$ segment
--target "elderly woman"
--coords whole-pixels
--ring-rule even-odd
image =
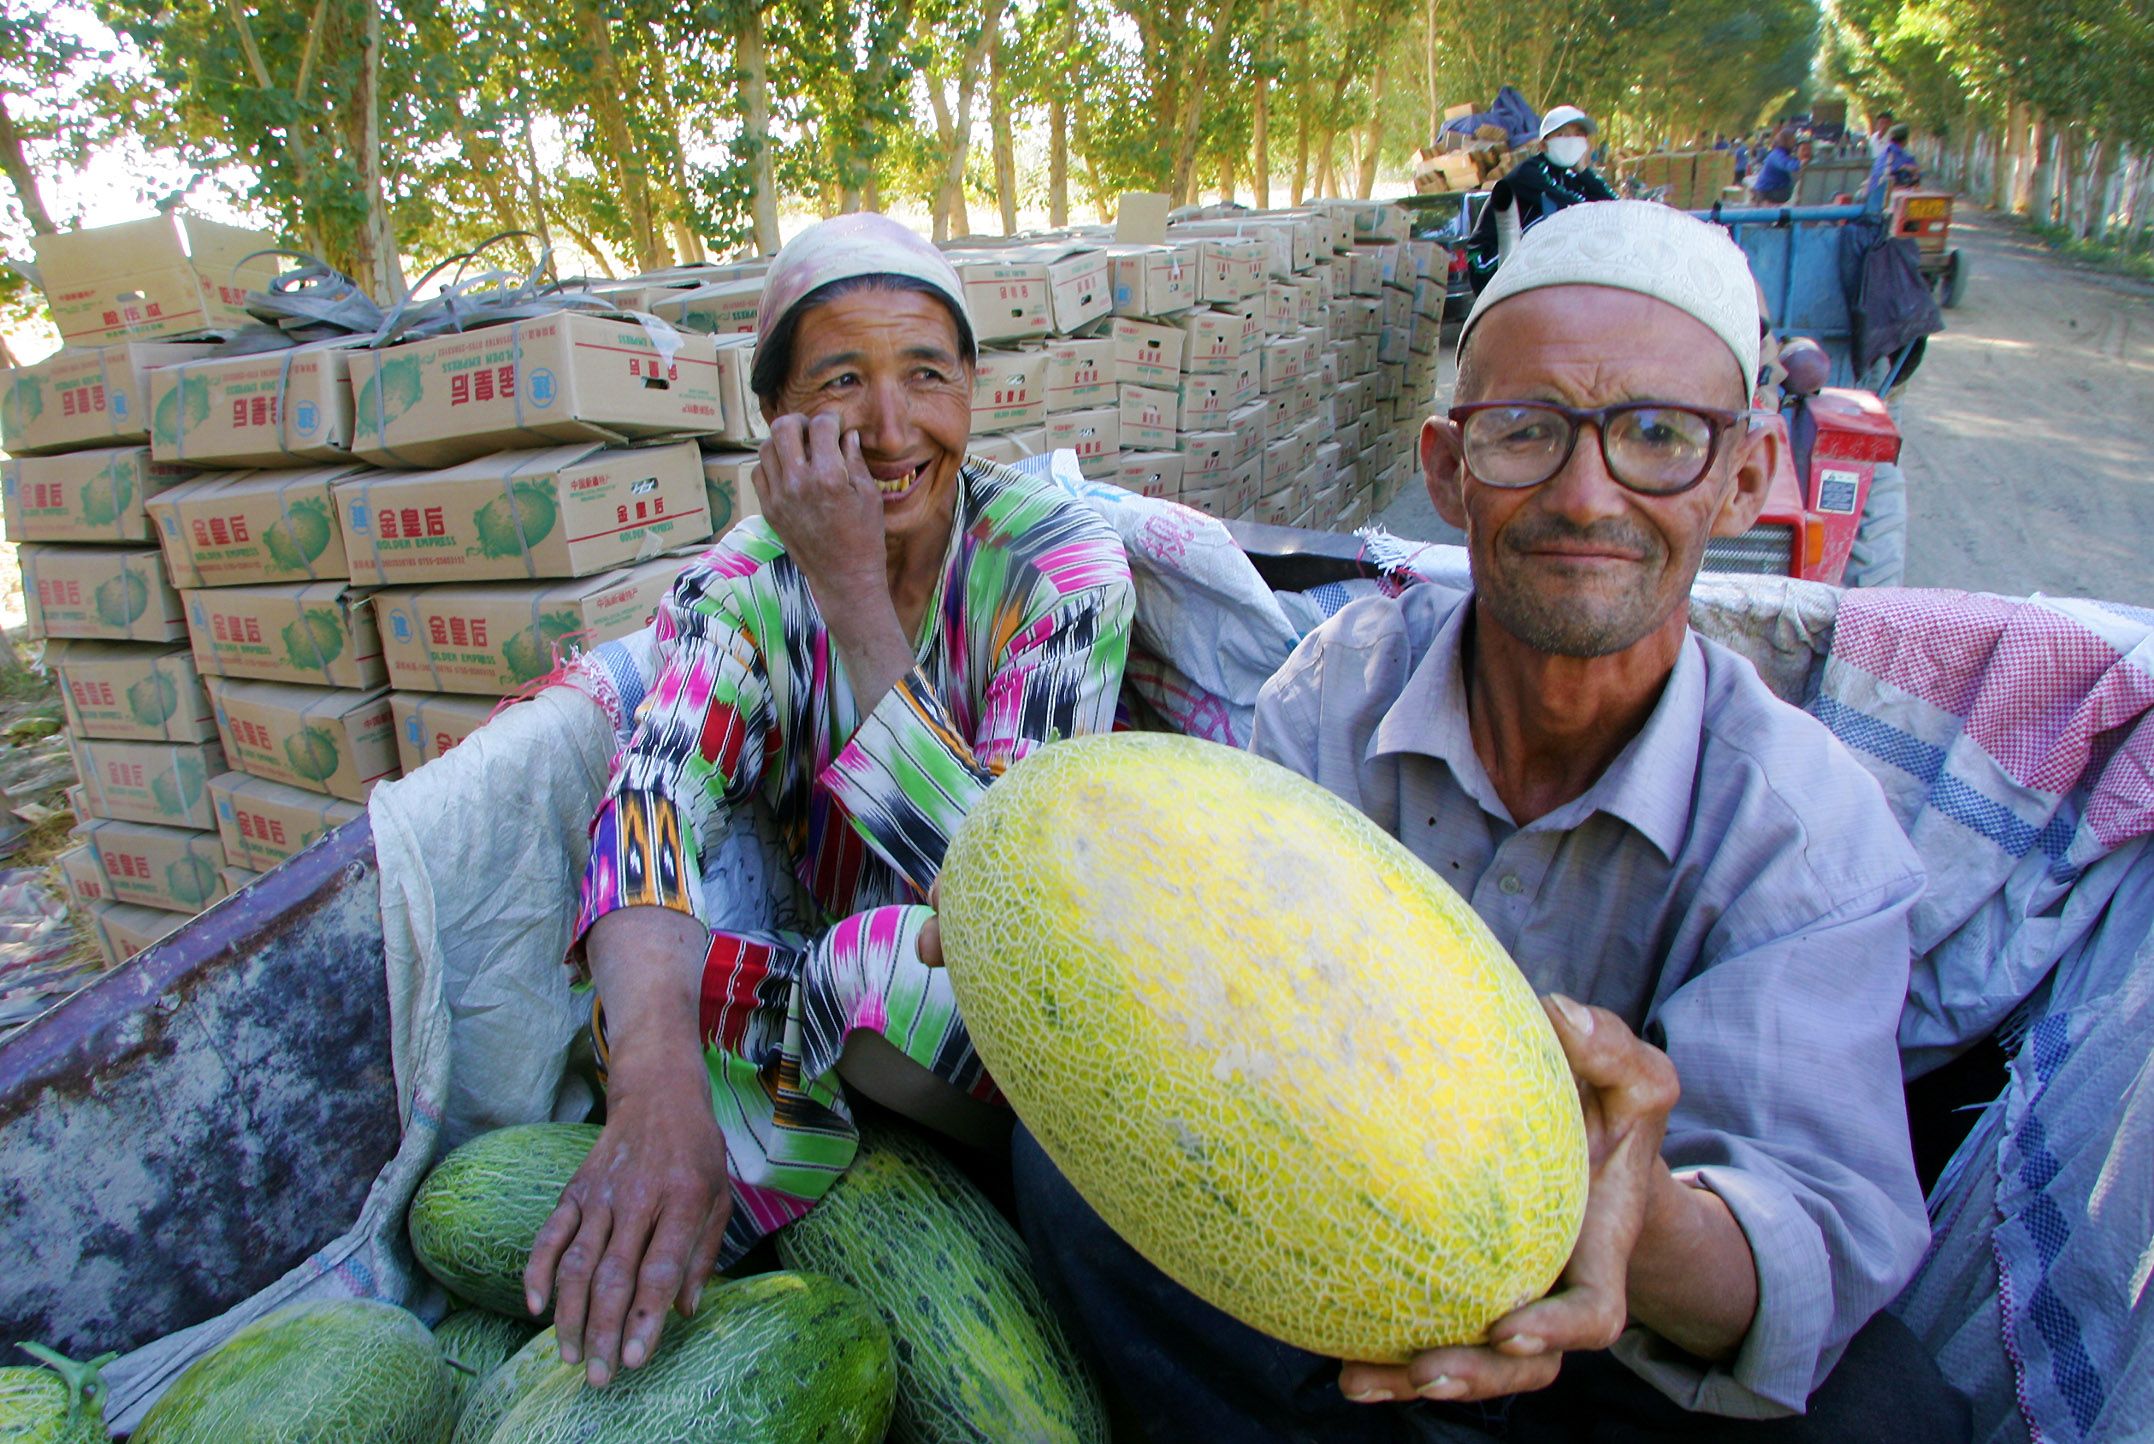
[[[966,457],[976,350],[958,276],[939,252],[895,221],[864,213],[818,224],[783,248],[765,280],[752,382],[771,430],[754,479],[761,507],[683,573],[657,617],[661,670],[595,821],[576,935],[598,998],[609,1111],[605,1131],[538,1239],[526,1280],[533,1312],[553,1293],[562,1355],[597,1384],[649,1357],[669,1303],[689,1310],[710,1270],[809,1209],[852,1160],[857,1138],[836,1073],[878,1100],[963,1137],[999,1102],[959,1020],[943,973],[921,966],[914,945],[949,835],[996,775],[1043,743],[1111,726],[1134,602],[1127,561],[1111,528],[1052,484]],[[759,802],[774,821],[803,896],[800,931],[749,933],[712,928],[734,900],[712,896],[706,865]]]

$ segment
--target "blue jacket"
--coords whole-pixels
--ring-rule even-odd
[[[1786,148],[1775,146],[1766,154],[1760,166],[1752,188],[1761,195],[1783,198],[1792,191],[1795,180],[1801,168],[1800,164]]]

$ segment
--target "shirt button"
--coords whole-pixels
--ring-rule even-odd
[[[1513,873],[1500,878],[1499,887],[1505,894],[1516,895],[1522,892],[1523,886],[1519,878]]]

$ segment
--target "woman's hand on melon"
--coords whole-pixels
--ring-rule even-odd
[[[551,1296],[563,1362],[585,1364],[588,1383],[603,1387],[619,1367],[638,1368],[655,1352],[669,1305],[689,1315],[714,1269],[731,1208],[724,1139],[710,1104],[710,1081],[697,1032],[701,962],[708,935],[692,917],[660,907],[636,907],[604,915],[586,937],[587,954],[605,1009],[610,1051],[605,1129],[536,1239],[524,1277],[527,1306],[537,1316]]]
[[[1629,1320],[1627,1273],[1654,1188],[1666,1172],[1658,1157],[1668,1117],[1679,1094],[1676,1072],[1665,1054],[1642,1041],[1614,1014],[1553,995],[1543,1001],[1579,1086],[1589,1145],[1590,1179],[1587,1204],[1578,1241],[1554,1292],[1514,1310],[1491,1326],[1486,1345],[1432,1349],[1399,1366],[1348,1362],[1341,1370],[1340,1390],[1353,1400],[1370,1403],[1421,1397],[1450,1401],[1480,1400],[1544,1388],[1556,1381],[1564,1352],[1602,1350],[1612,1345]]]

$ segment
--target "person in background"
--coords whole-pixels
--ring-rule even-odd
[[[1746,136],[1739,137],[1734,146],[1735,174],[1735,182],[1739,185],[1743,183],[1749,172],[1751,156],[1750,139]]]
[[[1867,184],[1869,193],[1876,193],[1881,187],[1906,188],[1921,184],[1921,174],[1918,162],[1906,145],[1910,137],[1910,127],[1905,124],[1896,124],[1889,132],[1882,147],[1875,152],[1876,156]]]
[[[1879,110],[1872,118],[1869,131],[1865,139],[1868,150],[1874,156],[1880,153],[1889,140],[1889,135],[1895,124],[1895,117],[1890,110]]]
[[[1774,137],[1770,148],[1764,156],[1750,185],[1758,201],[1770,204],[1785,204],[1792,198],[1795,182],[1802,166],[1795,153],[1799,137],[1792,127],[1783,127]]]
[[[1615,200],[1614,192],[1588,166],[1596,123],[1579,108],[1563,104],[1548,111],[1540,126],[1541,152],[1528,158],[1495,184],[1469,244],[1469,280],[1478,295],[1522,235],[1540,221],[1576,203]]]

